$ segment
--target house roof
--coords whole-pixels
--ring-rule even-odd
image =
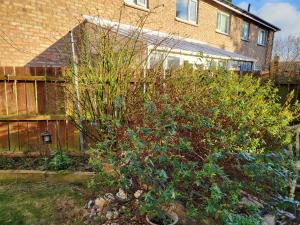
[[[114,22],[107,20],[94,16],[84,16],[85,21],[102,27],[109,28],[123,36],[131,36],[135,33],[138,33],[138,38],[143,41],[149,46],[160,46],[156,49],[164,49],[171,52],[190,55],[196,56],[200,57],[201,53],[204,57],[208,57],[222,59],[228,59],[240,61],[244,61],[255,62],[256,59],[222,49],[211,46],[206,43],[195,40],[167,34],[163,32],[155,31],[148,29],[140,29],[136,27],[130,25],[124,24],[118,22]]]
[[[280,31],[281,29],[274,25],[259,17],[254,14],[251,13],[233,4],[227,0],[211,0],[214,2],[230,10],[243,16],[268,28],[276,32],[276,31]]]

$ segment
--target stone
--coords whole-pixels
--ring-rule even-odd
[[[255,206],[259,208],[263,208],[263,204],[259,202],[257,198],[248,194],[247,196],[242,197],[242,198],[239,203],[241,205],[250,205]]]
[[[90,209],[94,206],[95,202],[93,200],[89,200],[89,202],[85,205],[85,209]]]
[[[116,196],[119,200],[124,201],[127,199],[127,195],[124,190],[120,188],[117,194],[116,195]]]
[[[94,208],[92,208],[92,209],[89,216],[90,219],[94,219],[95,218],[97,214],[97,210]]]
[[[110,220],[112,219],[114,215],[112,211],[107,211],[106,216],[107,219]]]
[[[104,195],[104,199],[108,202],[112,202],[115,201],[115,198],[113,194],[111,193],[107,193]]]
[[[262,225],[275,225],[275,216],[270,214],[268,214],[263,217]]]
[[[100,212],[101,212],[106,205],[107,205],[107,201],[103,198],[97,198],[95,201],[95,207],[99,213]]]
[[[142,190],[138,190],[134,193],[134,197],[137,199],[140,198],[143,193],[143,191]]]
[[[176,213],[178,215],[180,224],[185,225],[198,225],[198,222],[195,220],[187,218],[186,214],[186,210],[184,206],[178,201],[174,203],[173,204],[170,209],[171,211]]]

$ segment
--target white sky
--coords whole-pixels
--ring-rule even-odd
[[[252,6],[251,12],[257,15],[282,29],[280,32],[276,33],[276,37],[286,38],[290,35],[300,35],[300,11],[295,6],[290,3],[281,1],[275,2],[271,2],[265,1],[260,8],[255,8],[255,6]],[[248,5],[248,2],[244,1],[238,4],[241,8],[247,9]]]

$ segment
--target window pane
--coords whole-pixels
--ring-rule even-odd
[[[225,33],[229,33],[229,16],[227,15],[223,15],[225,14],[218,13],[217,18],[217,30],[218,30]]]
[[[247,72],[252,71],[252,62],[241,62],[240,67],[240,71],[243,72]]]
[[[176,0],[176,17],[183,19],[188,20],[188,0]]]
[[[265,37],[266,39],[265,35],[266,35],[264,30],[260,30],[258,36],[258,44],[263,45],[265,44]]]
[[[197,1],[190,1],[190,20],[194,22],[197,22]]]
[[[259,31],[258,42],[260,45],[262,42],[262,35],[261,31]]]
[[[221,14],[218,13],[217,16],[217,29],[220,30],[221,30],[221,24],[220,26],[221,22]]]
[[[137,4],[139,5],[146,6],[146,1],[148,0],[137,0]]]
[[[177,57],[168,56],[167,61],[169,70],[171,68],[175,69],[179,68],[180,64],[180,59],[181,58]]]
[[[245,22],[244,22],[242,26],[242,39],[244,40],[248,40],[249,38],[249,23]]]
[[[163,55],[160,53],[152,53],[152,55],[150,57],[150,68],[154,68],[160,66],[162,66],[164,59]]]

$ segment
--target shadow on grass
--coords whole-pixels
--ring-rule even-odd
[[[0,183],[0,225],[32,225],[39,224],[43,225],[70,224],[82,224],[83,220],[83,207],[85,200],[85,195],[83,187],[71,185],[66,186],[62,185],[36,184],[14,183],[15,184]]]

